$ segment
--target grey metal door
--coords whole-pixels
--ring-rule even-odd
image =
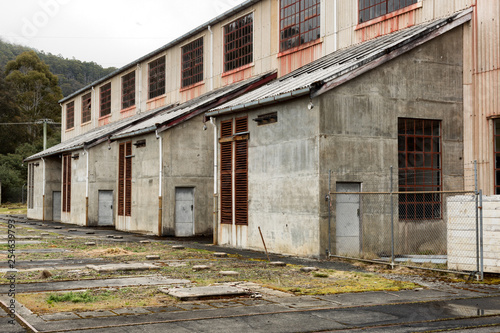
[[[194,188],[176,188],[176,192],[175,197],[176,201],[175,212],[175,233],[176,237],[189,237],[194,235]]]
[[[360,251],[360,201],[359,194],[336,194],[336,255],[359,255]],[[336,192],[360,192],[361,188],[361,184],[357,183],[337,183]]]
[[[53,221],[57,221],[60,222],[61,220],[61,191],[53,191],[52,200],[53,200],[52,211],[53,215],[52,217]]]
[[[113,191],[99,191],[98,199],[99,203],[98,210],[98,226],[114,226],[113,215]]]

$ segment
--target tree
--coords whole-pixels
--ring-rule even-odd
[[[15,123],[20,121],[20,111],[14,101],[16,96],[12,85],[5,81],[5,77],[3,71],[0,71],[0,123]],[[16,126],[8,125],[0,125],[0,154],[13,153],[18,145],[26,139],[21,134],[26,131],[24,131]],[[16,133],[16,135],[12,135],[12,133]]]
[[[17,95],[15,101],[21,110],[20,117],[22,122],[34,122],[41,119],[48,118],[56,121],[60,121],[60,107],[58,102],[63,96],[60,88],[58,85],[58,77],[50,72],[49,66],[42,62],[34,51],[29,51],[21,54],[14,60],[7,63],[5,71],[6,75],[6,81],[12,85],[16,91]],[[40,135],[41,131],[38,125],[28,126],[28,141],[33,144]]]

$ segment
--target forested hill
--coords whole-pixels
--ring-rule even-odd
[[[67,59],[59,55],[55,55],[27,47],[8,43],[0,40],[0,70],[4,71],[6,63],[14,59],[20,54],[27,51],[34,50],[42,61],[49,65],[51,72],[59,77],[59,86],[61,87],[63,95],[67,96],[76,91],[110,73],[116,69],[113,67],[106,69],[94,62],[84,62],[74,59]]]

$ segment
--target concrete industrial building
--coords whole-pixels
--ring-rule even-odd
[[[230,246],[263,249],[255,230],[260,225],[274,252],[316,256],[324,255],[326,207],[324,203],[326,170],[339,170],[337,182],[361,184],[390,165],[398,165],[398,127],[417,119],[432,128],[439,128],[440,151],[439,189],[462,190],[471,178],[465,166],[478,159],[480,166],[479,183],[487,195],[496,193],[497,175],[495,160],[500,151],[496,138],[498,93],[495,83],[498,78],[498,37],[491,41],[487,36],[497,36],[500,4],[485,0],[383,0],[376,3],[346,0],[250,0],[62,100],[62,144],[29,158],[28,214],[29,218],[52,219],[83,225],[110,224],[120,229],[166,235],[208,234],[215,227],[216,240]],[[192,208],[196,210],[192,232],[176,231],[176,218]],[[441,220],[428,224],[423,233],[446,227]],[[203,131],[211,117],[217,132]],[[352,170],[359,171],[357,180],[352,177]]]

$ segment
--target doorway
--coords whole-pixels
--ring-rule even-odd
[[[353,194],[336,194],[336,255],[358,256],[360,254],[361,246],[360,237],[361,233],[360,212],[360,199],[361,183],[337,183],[336,192],[341,193],[346,193],[353,192]]]
[[[175,197],[175,237],[189,237],[194,236],[194,188],[176,188]]]

